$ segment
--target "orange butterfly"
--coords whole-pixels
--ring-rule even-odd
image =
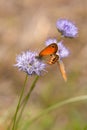
[[[57,50],[58,52],[58,47],[56,43],[53,43],[49,45],[40,52],[38,57],[41,58],[45,57],[46,56],[50,56],[50,58],[48,62],[48,64],[51,64],[49,65],[57,63],[59,67],[61,73],[65,81],[67,81],[67,78],[65,68],[63,63],[62,60],[61,61],[59,55],[56,54]]]

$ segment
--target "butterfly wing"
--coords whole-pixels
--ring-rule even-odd
[[[51,54],[53,55],[50,55],[50,60],[49,58],[48,64],[52,65],[53,64],[54,64],[58,61],[59,57],[59,56],[55,54]]]
[[[57,52],[58,48],[57,44],[53,43],[51,44],[45,48],[39,53],[39,57],[47,56],[48,55],[55,54]]]

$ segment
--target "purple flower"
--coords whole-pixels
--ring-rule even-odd
[[[61,41],[57,43],[59,50],[57,53],[58,55],[59,53],[59,57],[62,58],[68,57],[70,53],[70,51],[64,46],[63,41]]]
[[[78,29],[73,22],[70,21],[66,19],[59,19],[56,24],[56,26],[59,32],[61,32],[62,35],[66,37],[72,38],[76,37],[78,33]]]
[[[60,59],[63,58],[68,57],[69,53],[70,53],[68,49],[64,46],[63,41],[57,42],[57,40],[55,39],[49,39],[45,42],[46,46],[47,46],[53,43],[56,43],[58,46],[58,50],[56,54],[59,55]]]
[[[27,51],[25,52],[24,52],[21,54],[17,56],[16,61],[17,62],[14,66],[18,67],[20,71],[24,71],[25,72],[29,75],[34,75],[32,74],[41,75],[41,72],[44,71],[45,71],[46,64],[45,64],[37,58],[36,59],[37,53],[35,52]]]
[[[57,43],[57,42],[56,38],[51,39],[50,37],[49,39],[45,41],[46,46],[47,46],[53,43]]]

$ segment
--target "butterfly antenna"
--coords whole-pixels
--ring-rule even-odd
[[[58,60],[57,62],[61,73],[63,78],[65,82],[67,81],[67,77],[64,64],[62,60]]]

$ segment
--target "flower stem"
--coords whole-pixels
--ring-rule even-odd
[[[15,130],[16,121],[18,112],[20,107],[21,102],[24,92],[25,87],[27,82],[28,76],[27,74],[26,76],[23,87],[22,88],[21,92],[17,106],[13,119],[13,123],[12,130]]]
[[[22,114],[27,103],[32,92],[35,87],[37,81],[39,77],[40,76],[36,76],[36,77],[32,84],[28,93],[25,97],[21,104],[19,105],[22,106],[19,116],[17,120],[16,125],[17,126],[16,129],[17,129],[19,121],[20,121]]]

